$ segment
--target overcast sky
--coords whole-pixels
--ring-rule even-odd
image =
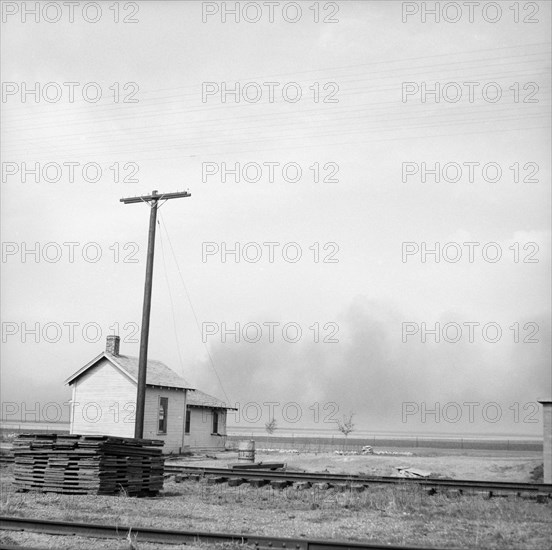
[[[145,204],[122,205],[120,197],[188,189],[193,197],[169,201],[159,210],[149,356],[163,361],[196,387],[240,405],[255,401],[264,408],[260,424],[268,420],[264,402],[279,402],[276,418],[281,427],[294,428],[280,413],[286,403],[298,402],[304,416],[295,426],[314,425],[313,405],[355,413],[358,430],[539,435],[541,428],[537,398],[550,396],[550,2],[536,2],[540,11],[516,13],[503,1],[500,20],[494,11],[463,11],[455,24],[452,13],[422,21],[421,3],[391,1],[301,2],[301,17],[287,1],[275,4],[272,23],[267,6],[254,2],[238,23],[230,13],[223,22],[223,3],[185,1],[120,3],[118,14],[103,2],[101,16],[76,6],[72,24],[67,8],[23,17],[21,3],[4,3],[2,30],[2,376],[1,401],[22,404],[64,402],[71,394],[62,381],[100,352],[115,322],[122,338],[121,353],[137,355],[143,291],[149,210]],[[458,423],[421,415],[422,407],[433,408],[456,402],[462,412]],[[231,328],[251,323],[245,339],[254,340],[257,325],[263,329],[258,342],[221,338],[222,322]],[[450,164],[440,182],[430,173],[421,178],[421,165]],[[237,183],[232,173],[221,178],[223,166],[252,163]],[[422,248],[435,249],[435,242],[450,246],[422,262]],[[445,335],[422,334],[422,323],[429,329],[449,324]],[[39,163],[39,182],[21,172]],[[420,91],[438,85],[440,102]],[[473,423],[468,418],[467,402],[477,403]],[[239,84],[246,95],[221,94]],[[21,94],[39,83],[39,97]],[[221,252],[237,246],[242,258]],[[38,244],[39,257],[22,253]],[[21,334],[39,323],[39,335]],[[447,416],[453,419],[459,408],[448,406]],[[265,323],[274,323],[274,343]],[[76,163],[73,182],[67,163]]]

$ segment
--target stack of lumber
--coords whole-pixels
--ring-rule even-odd
[[[132,496],[156,495],[163,486],[164,460],[162,453],[163,441],[88,435],[22,434],[14,441],[13,447],[15,462],[14,476],[16,486],[21,490],[78,494],[112,494],[125,493]]]

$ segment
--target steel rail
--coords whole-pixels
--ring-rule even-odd
[[[318,483],[373,484],[403,484],[407,483],[416,484],[429,488],[438,488],[461,489],[477,491],[497,491],[519,493],[523,492],[536,493],[544,493],[552,496],[552,484],[548,484],[475,480],[449,480],[434,478],[408,478],[385,476],[366,476],[355,474],[318,473],[308,472],[254,470],[250,468],[240,469],[219,468],[170,464],[172,465],[165,465],[164,474],[198,474],[202,476],[217,476],[231,478],[257,479],[291,481],[307,481],[313,483]],[[7,463],[13,463],[13,457],[4,457],[0,462]]]
[[[99,524],[78,523],[32,518],[24,518],[0,516],[0,529],[16,531],[27,531],[38,532],[50,535],[68,535],[92,538],[114,538],[125,539],[130,530],[132,535],[137,535],[138,542],[152,542],[164,544],[181,544],[197,542],[218,543],[227,543],[232,542],[252,546],[256,548],[280,548],[302,550],[345,550],[349,549],[386,550],[416,550],[428,547],[412,546],[397,546],[374,542],[366,542],[327,540],[317,540],[244,534],[217,533],[166,529],[145,528],[133,526],[114,526]],[[444,550],[436,547],[431,547],[437,550]]]
[[[317,473],[307,472],[275,471],[244,469],[213,468],[209,467],[178,465],[165,466],[165,474],[194,474],[204,476],[216,476],[230,478],[256,479],[290,481],[306,481],[314,483],[377,484],[414,484],[434,488],[438,487],[456,489],[516,492],[540,492],[552,495],[552,484],[527,483],[474,480],[454,480],[431,478],[414,478],[366,476],[351,474]]]

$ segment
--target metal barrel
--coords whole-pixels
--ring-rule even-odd
[[[238,462],[246,462],[251,463],[255,461],[255,440],[241,440],[238,445]]]

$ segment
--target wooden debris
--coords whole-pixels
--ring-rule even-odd
[[[411,478],[426,478],[431,476],[431,472],[421,470],[416,468],[408,467],[394,467],[398,471],[397,475],[400,477]]]
[[[278,462],[276,463],[262,462],[256,463],[234,463],[227,465],[231,469],[259,469],[278,470],[282,470],[286,468],[286,463],[282,463]]]

